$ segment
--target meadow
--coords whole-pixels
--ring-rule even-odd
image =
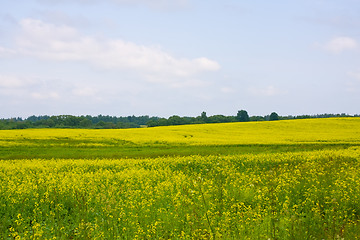
[[[117,130],[47,129],[5,130],[0,132],[0,239],[360,239],[360,118],[331,118],[261,122],[209,124]]]

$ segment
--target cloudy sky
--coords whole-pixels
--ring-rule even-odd
[[[66,114],[79,115],[112,115],[116,116],[141,115],[168,117],[172,115],[197,116],[204,110],[209,115],[222,114],[235,116],[238,110],[245,109],[251,115],[267,115],[274,111],[281,115],[292,115],[326,113],[360,114],[360,0],[303,0],[299,1],[279,0],[242,1],[238,0],[73,0],[0,0],[0,118]]]

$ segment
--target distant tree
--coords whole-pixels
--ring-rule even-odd
[[[242,110],[238,111],[238,112],[236,117],[237,121],[242,122],[246,122],[250,121],[249,115],[248,115],[247,111],[243,110]]]
[[[231,117],[222,115],[215,115],[208,117],[208,121],[206,122],[211,123],[221,123],[232,122],[235,120]]]
[[[152,120],[148,121],[146,125],[149,127],[153,127],[158,126],[158,122],[155,120]]]
[[[265,117],[261,116],[251,116],[250,119],[250,121],[264,121],[265,119]]]
[[[95,125],[97,129],[98,128],[105,128],[103,127],[107,124],[105,122],[101,120],[102,121],[100,121]]]
[[[165,126],[169,125],[169,123],[167,119],[165,118],[160,118],[159,120],[158,118],[157,124],[158,122],[158,126]]]
[[[110,122],[105,122],[105,124],[103,126],[104,129],[112,129],[116,128],[116,125],[114,123]]]
[[[270,115],[269,119],[270,121],[279,120],[279,116],[278,115],[276,112],[272,112]]]
[[[68,127],[78,127],[80,124],[81,118],[71,115],[64,115],[63,117],[64,121],[64,125]]]
[[[91,120],[86,118],[84,118],[84,119],[80,121],[79,125],[84,128],[90,127],[92,124]]]
[[[207,122],[207,118],[208,118],[206,113],[204,110],[201,114],[201,117],[200,117],[203,123],[204,121],[204,123]]]
[[[139,119],[140,118],[133,115],[131,116],[126,117],[128,118],[128,122],[131,123],[137,123]]]
[[[25,120],[28,120],[32,122],[35,122],[39,120],[39,117],[37,117],[34,115],[33,115],[29,117]]]
[[[174,116],[169,117],[168,122],[169,125],[180,125],[185,124],[185,120],[182,118],[176,115],[172,115]]]
[[[15,128],[18,129],[25,129],[30,127],[31,126],[31,122],[29,121],[18,121],[20,122],[16,122]]]
[[[55,126],[55,123],[53,119],[49,118],[49,119],[44,120],[44,125],[46,125],[51,128]]]

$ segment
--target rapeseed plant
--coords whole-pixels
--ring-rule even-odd
[[[35,238],[79,239],[96,238],[100,239],[189,238],[197,239],[260,238],[296,239],[302,236],[330,239],[338,236],[347,239],[355,239],[359,232],[360,194],[359,168],[360,150],[347,150],[273,154],[221,156],[164,157],[152,159],[143,159],[61,160],[13,160],[0,162],[1,200],[1,230],[3,238],[11,237],[28,239]]]
[[[77,159],[61,158],[10,159],[0,161],[0,239],[7,239],[360,239],[360,177],[359,118],[344,119],[289,121],[241,124],[237,123],[122,130],[32,129],[17,131],[0,131],[0,146],[4,149],[17,149],[38,146],[37,150],[51,148],[60,149],[64,152],[80,149],[116,149],[120,152],[124,145],[134,147],[148,145],[149,149],[181,145],[185,148],[192,145],[209,146],[256,144],[279,146],[290,145],[301,146],[295,151],[282,151],[233,154],[226,153],[199,155],[195,152],[189,156],[156,156],[137,158],[81,158]],[[321,144],[342,144],[341,148],[317,150]],[[309,147],[302,151],[301,147],[305,142]]]

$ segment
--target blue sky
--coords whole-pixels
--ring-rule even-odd
[[[204,110],[209,115],[219,114],[236,115],[238,110],[245,109],[251,115],[267,115],[274,111],[281,115],[291,115],[329,113],[359,114],[360,86],[360,2],[356,0],[249,1],[153,0],[26,0],[8,1],[2,0],[0,6],[0,118],[66,114],[79,115],[113,115],[117,116],[144,115],[167,117],[172,115],[197,116]]]

